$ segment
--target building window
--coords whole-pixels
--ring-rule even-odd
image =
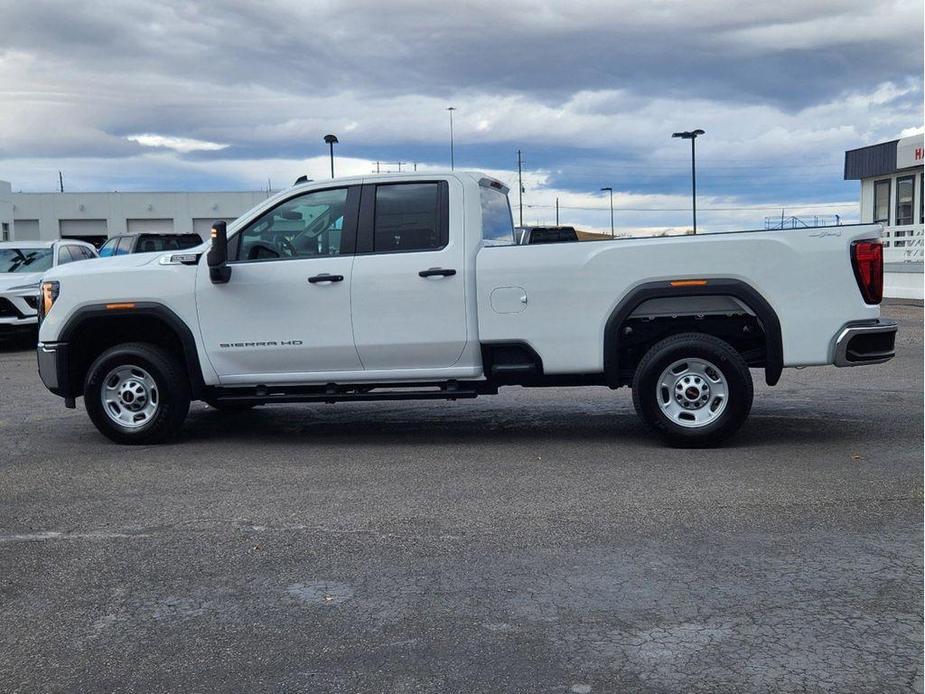
[[[889,225],[890,195],[890,179],[885,179],[874,182],[873,223],[880,223]]]
[[[897,178],[895,223],[897,226],[906,225],[910,225],[914,223],[914,176],[904,176]]]
[[[9,223],[3,221],[2,226],[2,234],[0,234],[0,240],[5,241],[9,241]]]

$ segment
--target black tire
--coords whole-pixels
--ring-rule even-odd
[[[175,436],[181,428],[189,409],[191,397],[188,375],[181,361],[169,351],[155,345],[144,343],[127,343],[112,347],[101,354],[89,368],[84,385],[84,397],[86,410],[93,423],[103,435],[117,443],[133,445],[161,443]],[[157,406],[149,421],[135,428],[120,425],[109,416],[101,399],[104,378],[119,366],[130,366],[139,367],[149,374],[156,386]]]
[[[721,339],[701,333],[686,333],[671,336],[655,344],[644,356],[637,367],[633,382],[633,400],[635,409],[644,422],[672,446],[693,448],[714,446],[731,436],[739,429],[749,415],[753,399],[753,384],[747,364],[733,347]],[[665,370],[677,361],[697,358],[704,359],[717,367],[725,381],[727,392],[725,407],[714,420],[697,427],[682,426],[662,411],[658,400],[666,394],[660,394],[659,380]],[[691,417],[683,411],[678,417]]]

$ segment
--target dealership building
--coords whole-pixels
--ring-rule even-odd
[[[108,237],[139,233],[197,233],[204,239],[208,238],[210,227],[215,220],[231,221],[267,198],[267,191],[239,192],[119,192],[97,193],[62,192],[44,193],[14,193],[9,182],[0,181],[0,240],[51,240],[61,238],[82,239],[98,245]]]
[[[860,181],[860,222],[865,223],[879,223],[883,225],[885,272],[885,295],[889,297],[923,299],[923,256],[925,249],[923,204],[925,149],[922,134],[851,150],[845,153],[844,179]]]

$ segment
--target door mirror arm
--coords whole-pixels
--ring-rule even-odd
[[[211,247],[207,256],[210,279],[213,284],[224,284],[230,280],[232,269],[227,266],[227,226],[225,221],[218,221],[213,224],[211,231]]]

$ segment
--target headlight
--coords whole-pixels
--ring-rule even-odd
[[[57,281],[45,281],[41,283],[41,295],[40,318],[47,316],[58,296],[60,291],[60,283]]]

